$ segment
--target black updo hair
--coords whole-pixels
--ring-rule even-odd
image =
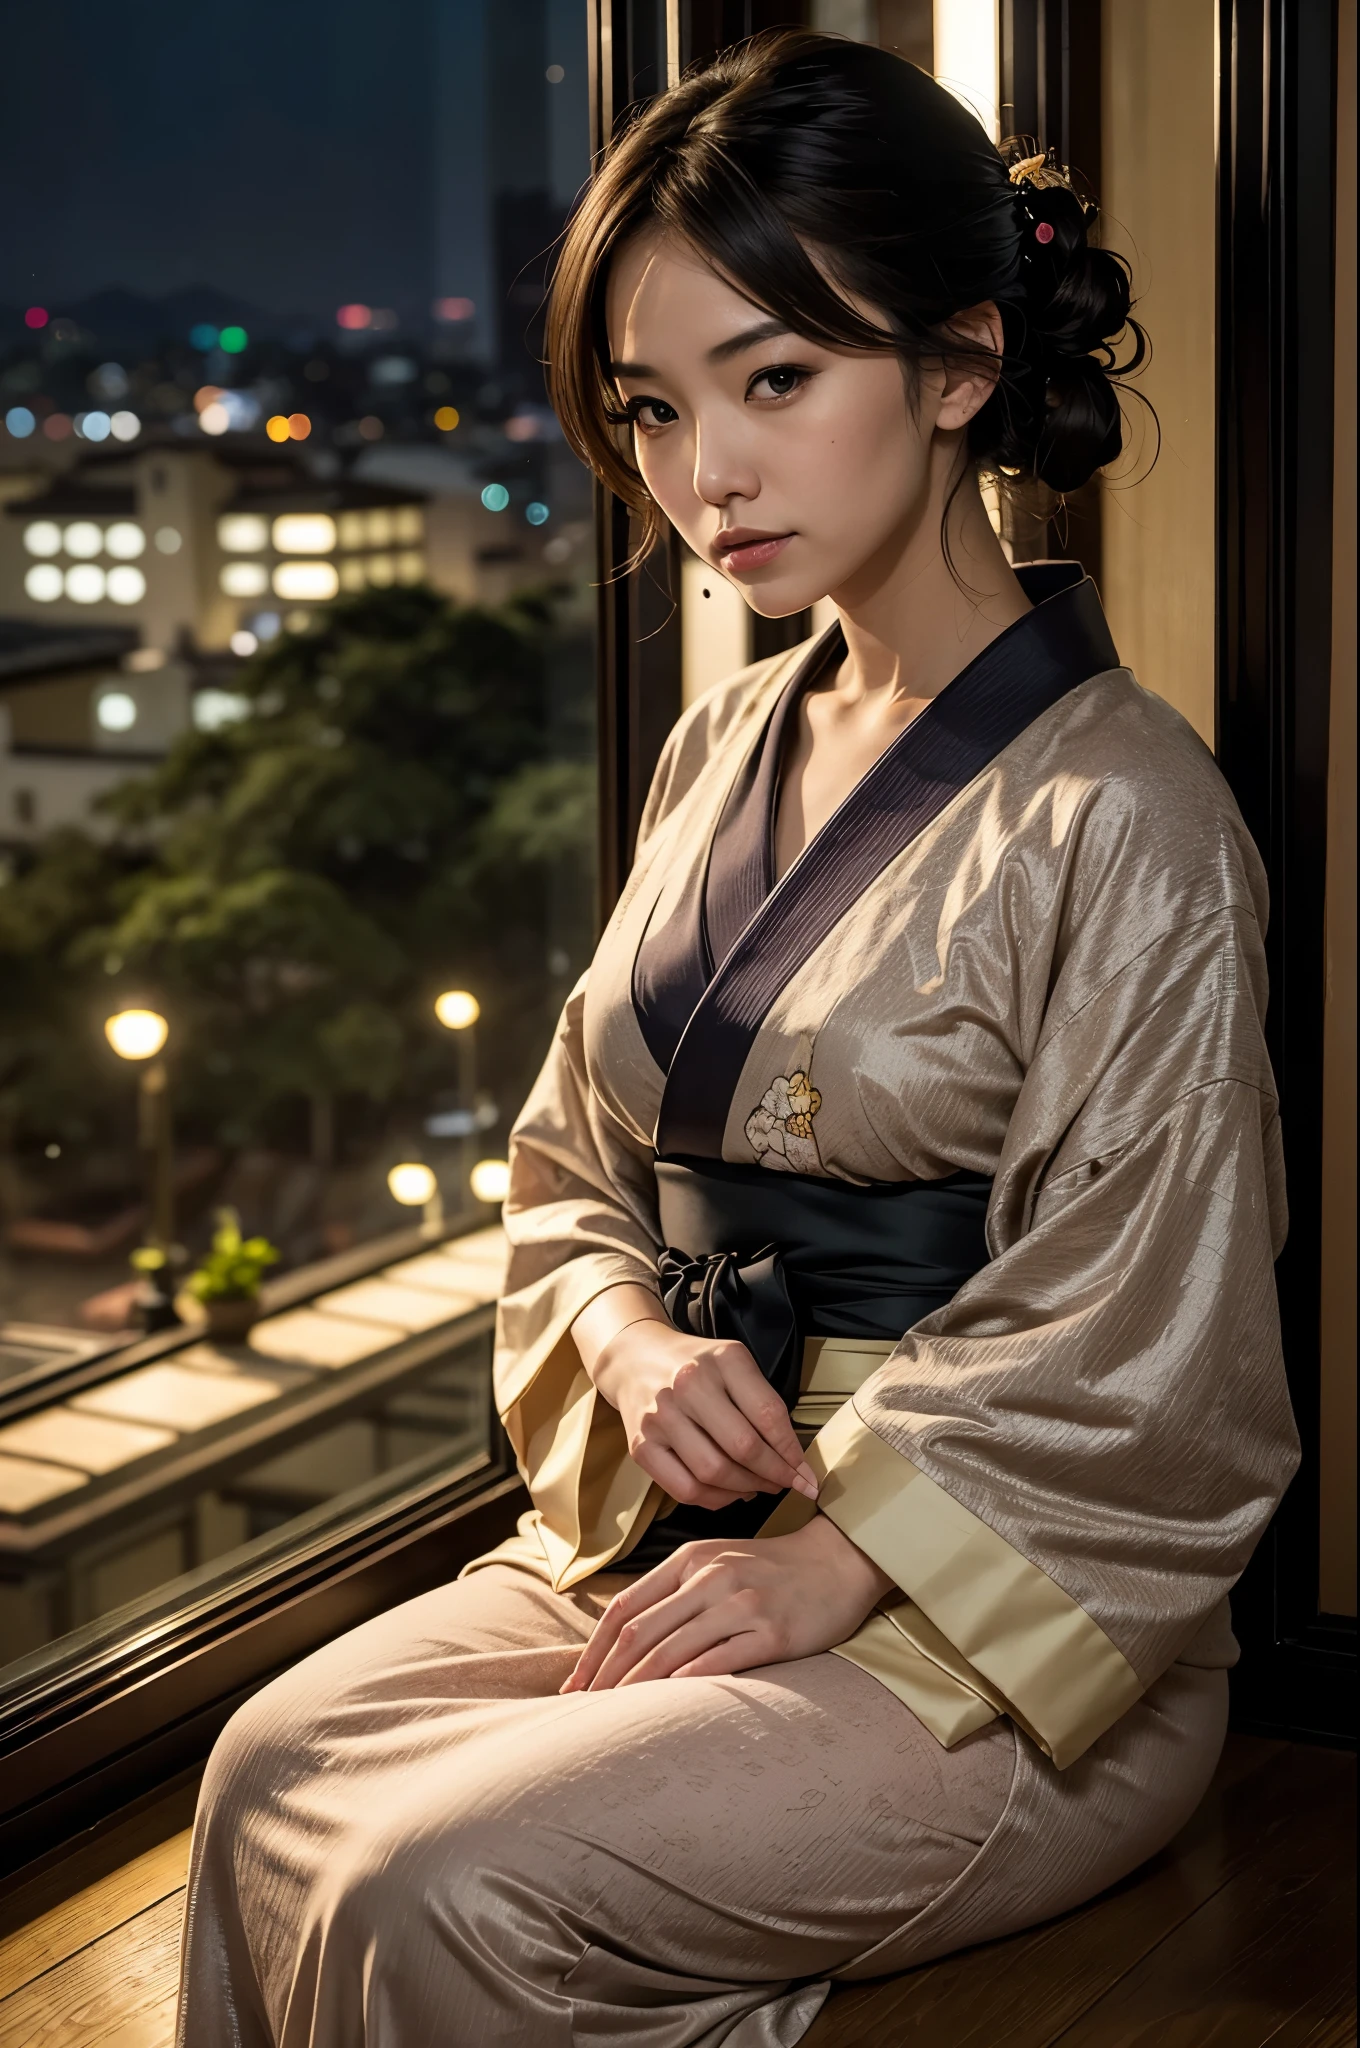
[[[737,45],[643,106],[603,154],[565,233],[553,281],[547,335],[549,388],[567,439],[581,458],[641,516],[644,553],[664,526],[634,464],[609,366],[604,297],[610,260],[632,233],[655,224],[679,234],[761,308],[823,344],[895,351],[908,361],[977,355],[977,346],[948,335],[952,316],[990,299],[1000,310],[1004,340],[997,385],[968,426],[968,452],[980,472],[1006,480],[1035,478],[1059,495],[1072,492],[1119,454],[1124,433],[1116,380],[1144,362],[1147,338],[1130,315],[1130,276],[1124,260],[1090,242],[1096,216],[1060,167],[1029,144],[995,147],[973,114],[923,71],[892,53],[833,35],[778,29]],[[859,316],[841,290],[881,310],[883,326]],[[1115,346],[1127,334],[1133,346],[1121,365]]]

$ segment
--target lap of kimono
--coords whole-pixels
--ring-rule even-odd
[[[502,1564],[420,1597],[342,1638],[264,1689],[232,1721],[209,1766],[196,1830],[185,1940],[181,2042],[188,2048],[414,2048],[502,2041],[770,2048],[799,2040],[821,2005],[830,1976],[880,1975],[1056,1914],[1121,1876],[1169,1838],[1198,1801],[1220,1750],[1227,1713],[1225,1673],[1180,1662],[1079,1762],[1061,1773],[1003,1718],[945,1750],[895,1695],[857,1666],[830,1654],[717,1679],[664,1680],[559,1698],[557,1691],[618,1577],[595,1577],[565,1596]]]
[[[1197,1803],[1221,1750],[1233,1643],[1227,1599],[1297,1462],[1272,1274],[1284,1230],[1279,1119],[1264,1038],[1263,873],[1230,795],[1198,737],[1119,667],[1091,583],[1052,584],[892,745],[776,886],[770,856],[783,731],[840,632],[745,673],[687,711],[660,762],[632,876],[511,1137],[507,1275],[493,1365],[497,1405],[532,1501],[516,1536],[460,1579],[342,1638],[266,1688],[230,1725],[210,1763],[194,1841],[184,1953],[180,2048],[431,2048],[439,2042],[786,2045],[805,2033],[832,1977],[883,1974],[1052,1916],[1092,1896],[1164,1844]],[[775,1539],[819,1511],[874,1562],[893,1591],[826,1653],[753,1671],[558,1694],[619,1573],[652,1569],[685,1541]],[[802,1436],[820,1493],[706,1511],[669,1502],[629,1454],[621,1420],[590,1382],[570,1333],[586,1305],[617,1284],[649,1289],[677,1328],[745,1343]]]

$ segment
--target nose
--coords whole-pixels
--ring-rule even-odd
[[[760,481],[758,472],[741,446],[741,437],[730,418],[701,417],[696,421],[693,484],[696,496],[713,507],[721,509],[735,499],[751,502],[759,495]]]

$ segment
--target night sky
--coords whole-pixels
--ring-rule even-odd
[[[204,282],[272,311],[332,319],[336,305],[355,299],[420,318],[438,294],[485,295],[489,190],[548,185],[565,205],[585,169],[585,10],[581,0],[239,0],[220,10],[181,0],[44,0],[8,9],[0,92],[0,306],[44,305],[53,311],[114,284],[152,295]],[[560,85],[544,80],[550,63],[566,70]]]

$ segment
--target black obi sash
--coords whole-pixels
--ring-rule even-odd
[[[743,1341],[788,1408],[798,1399],[804,1340],[811,1335],[893,1340],[948,1301],[986,1261],[985,1221],[991,1181],[965,1172],[944,1180],[864,1185],[704,1160],[670,1160],[656,1164],[663,1252],[659,1272],[666,1309],[675,1325],[698,1336]],[[776,1497],[764,1494],[717,1511],[682,1506],[651,1526],[626,1561],[628,1569],[650,1569],[686,1541],[753,1536],[772,1513]]]

